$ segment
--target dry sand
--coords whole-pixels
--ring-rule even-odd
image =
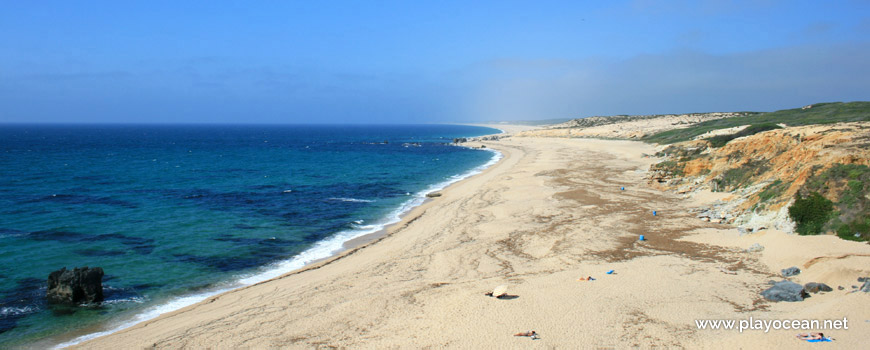
[[[695,202],[646,187],[642,177],[653,160],[640,155],[653,153],[652,147],[638,142],[579,139],[514,138],[485,144],[504,153],[504,159],[481,174],[451,186],[439,197],[414,210],[381,238],[338,257],[264,283],[229,292],[116,333],[81,344],[83,348],[433,348],[645,348],[658,347],[711,348],[782,348],[827,346],[797,341],[792,330],[771,331],[697,330],[695,319],[848,319],[849,330],[824,331],[836,338],[836,348],[862,348],[870,332],[870,294],[848,292],[858,276],[870,274],[870,246],[831,237],[797,237],[769,231],[740,237],[736,230],[696,219],[687,211]],[[805,271],[794,280],[828,282],[835,290],[795,303],[764,302],[758,294],[780,269],[794,265]],[[509,299],[496,299],[482,295],[499,284],[509,284]],[[742,250],[756,241],[767,247],[762,253],[746,253]],[[513,337],[513,333],[535,329],[542,338]],[[636,240],[641,233],[649,239],[643,243]],[[591,275],[596,281],[577,281]]]

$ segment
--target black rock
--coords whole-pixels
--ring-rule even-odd
[[[865,277],[858,277],[857,281],[860,282],[864,282],[869,278]]]
[[[802,301],[805,297],[809,296],[802,285],[789,281],[785,280],[778,282],[772,287],[761,292],[761,294],[765,299],[773,301],[787,301],[791,302]]]
[[[833,289],[829,286],[823,283],[811,282],[804,285],[804,290],[808,293],[828,292],[832,291]]]
[[[90,268],[86,267],[67,270],[65,267],[60,270],[55,271],[50,274],[48,278],[48,288],[46,294],[48,303],[53,304],[60,304],[77,305],[83,303],[96,303],[104,300],[102,284],[103,271],[101,267]]]
[[[801,271],[798,267],[794,266],[789,268],[781,270],[783,277],[786,277],[795,276],[801,273]]]
[[[865,292],[870,293],[870,279],[865,279],[865,281],[861,288],[859,289],[863,292]]]

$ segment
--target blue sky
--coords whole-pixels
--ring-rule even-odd
[[[0,5],[0,122],[257,123],[382,123],[461,122],[584,117],[594,115],[669,113],[746,110],[769,111],[819,102],[870,100],[870,1],[637,1],[491,2],[345,1],[86,1],[3,1]]]

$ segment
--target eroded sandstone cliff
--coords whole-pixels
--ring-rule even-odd
[[[649,177],[650,183],[683,193],[691,194],[706,190],[735,193],[730,198],[718,204],[708,213],[699,214],[704,218],[731,223],[749,230],[765,227],[793,231],[794,223],[789,220],[787,210],[798,192],[816,191],[835,203],[840,203],[851,185],[855,193],[865,193],[867,185],[863,183],[862,166],[870,165],[870,121],[793,127],[768,131],[732,140],[720,148],[713,148],[707,140],[688,141],[663,147],[659,155],[664,161],[653,166]],[[854,221],[856,215],[848,210],[842,210],[827,229],[835,229],[837,225]],[[843,168],[844,165],[853,165],[851,174],[840,176],[829,175],[833,167]],[[865,197],[852,204],[861,204]]]

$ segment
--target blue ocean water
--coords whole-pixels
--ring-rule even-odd
[[[44,338],[64,339],[64,335],[107,330],[202,300],[207,295],[270,278],[331,254],[350,238],[373,232],[396,220],[399,214],[422,202],[425,194],[495,161],[496,153],[448,145],[453,138],[498,133],[492,128],[446,125],[387,126],[264,126],[0,125],[0,267],[0,347],[30,344]],[[65,309],[45,304],[46,277],[52,270],[84,266],[102,266],[106,301],[98,306]]]

